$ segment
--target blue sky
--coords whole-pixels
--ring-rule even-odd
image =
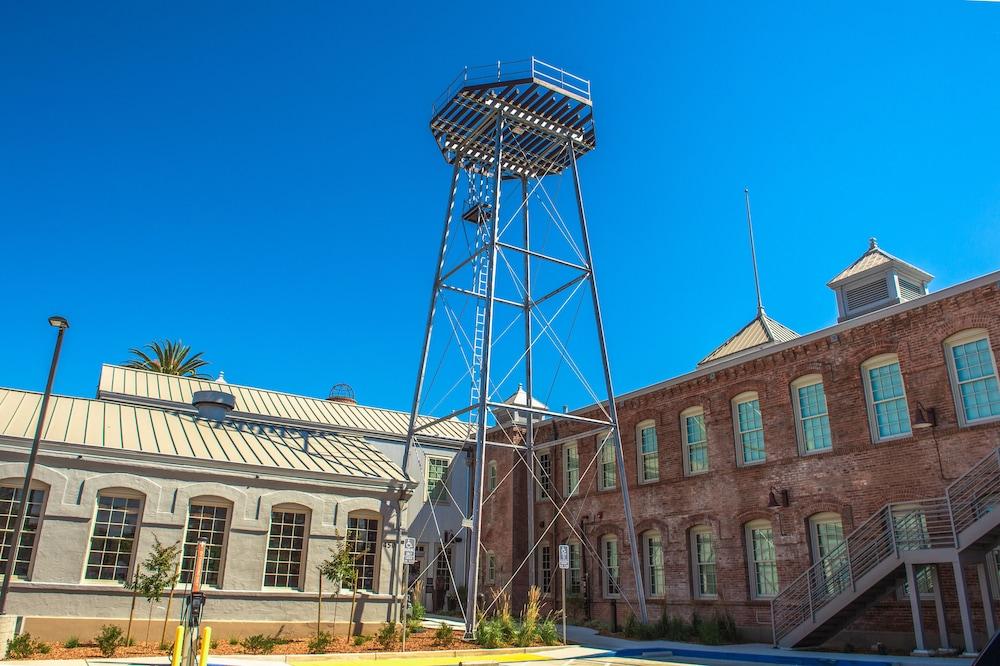
[[[235,382],[321,396],[336,382],[350,382],[364,403],[408,408],[449,173],[427,130],[430,104],[462,66],[535,55],[593,81],[599,147],[581,162],[616,387],[624,392],[683,372],[752,317],[754,302],[741,189],[751,187],[765,305],[771,315],[801,333],[835,322],[835,300],[824,283],[863,251],[871,234],[890,252],[934,273],[937,289],[1000,268],[1000,4],[963,2],[831,3],[410,3],[341,7],[334,3],[7,3],[0,5],[0,210],[6,290],[0,312],[0,385],[42,389],[53,337],[45,317],[58,312],[71,320],[56,390],[93,396],[101,362],[123,362],[129,348],[160,337],[183,338]]]

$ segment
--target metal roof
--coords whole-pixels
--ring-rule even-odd
[[[795,332],[768,316],[761,307],[756,317],[739,331],[698,363],[699,366],[713,362],[719,359],[762,347],[762,346],[790,341],[800,336]]]
[[[877,238],[869,238],[869,248],[861,256],[829,282],[827,284],[831,287],[842,281],[887,264],[894,264],[905,268],[915,273],[927,281],[932,280],[933,276],[918,268],[882,250],[877,243]]]
[[[309,424],[316,427],[355,431],[398,438],[406,438],[410,414],[392,410],[344,403],[228,383],[194,379],[113,365],[103,364],[98,391],[98,398],[120,401],[172,405],[190,411],[193,392],[203,390],[225,391],[235,396],[234,418],[262,417]],[[469,438],[469,424],[455,419],[438,423],[420,432],[423,437],[464,442]],[[428,417],[419,417],[418,425],[433,420]]]
[[[108,451],[117,451],[187,459],[201,463],[210,462],[281,470],[286,472],[334,475],[360,481],[409,483],[403,471],[382,452],[359,436],[232,420],[216,421],[168,409],[120,404],[98,400],[52,395],[42,439],[47,443],[89,446]],[[36,427],[41,394],[13,389],[0,389],[0,437],[31,439]]]

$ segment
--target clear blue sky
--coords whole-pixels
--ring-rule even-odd
[[[742,187],[751,188],[767,312],[801,333],[835,322],[835,300],[824,283],[864,250],[871,234],[889,251],[933,273],[937,289],[1000,268],[1000,3],[940,1],[882,3],[398,3],[349,3],[199,2],[1,3],[0,15],[0,222],[5,290],[0,318],[0,385],[42,389],[53,337],[45,317],[58,312],[71,320],[56,390],[93,396],[101,362],[123,362],[129,348],[166,335],[190,343],[235,382],[321,396],[336,382],[350,382],[364,403],[408,408],[449,173],[427,130],[430,103],[463,65],[536,55],[593,81],[599,148],[581,161],[616,385],[623,392],[683,372],[753,316],[754,299],[744,226]]]

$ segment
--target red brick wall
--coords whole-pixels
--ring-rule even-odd
[[[750,600],[743,525],[760,517],[772,520],[778,559],[779,585],[792,581],[811,564],[808,518],[825,510],[840,513],[846,534],[885,503],[941,496],[947,484],[1000,444],[1000,422],[959,428],[942,342],[952,334],[968,328],[987,328],[996,357],[1000,355],[1000,289],[993,283],[788,349],[618,402],[622,441],[637,533],[655,527],[663,534],[666,575],[666,602],[668,613],[705,615],[721,609],[732,614],[739,625],[762,638],[770,636],[770,602]],[[937,428],[914,430],[910,437],[874,445],[870,434],[860,365],[868,358],[889,352],[898,354],[912,420],[916,419],[916,402],[937,409]],[[484,514],[484,542],[501,556],[508,573],[526,550],[524,467],[515,469],[516,484],[505,484]],[[622,579],[626,597],[635,598],[619,490],[597,491],[595,466],[585,477],[579,497],[570,500],[567,509],[574,523],[586,515],[588,538],[597,549],[602,534],[617,533],[622,547]],[[833,446],[829,452],[802,456],[798,450],[790,385],[798,376],[821,373],[827,398]],[[763,418],[767,460],[763,465],[737,467],[730,399],[747,390],[758,391]],[[688,530],[697,524],[709,524],[716,533],[719,600],[702,602],[692,598]],[[703,406],[707,428],[710,472],[684,477],[679,416],[686,407]],[[912,633],[908,604],[891,595],[853,623],[850,630]],[[636,424],[647,419],[656,420],[660,473],[658,482],[640,485],[636,481]],[[596,558],[590,554],[595,617],[609,619],[610,607],[601,597]],[[961,635],[950,572],[942,575],[951,633]],[[790,507],[775,510],[767,508],[769,487],[789,490]],[[596,444],[593,436],[578,441],[582,469],[592,460]],[[536,522],[549,523],[554,513],[550,502],[536,504]],[[981,607],[975,575],[967,580],[982,632]],[[555,488],[562,492],[562,458],[558,449],[553,452]],[[561,520],[550,535],[553,546],[570,536],[566,521]],[[510,469],[510,450],[494,449],[490,456],[502,460],[500,477]],[[558,437],[587,430],[587,426],[559,425]],[[553,439],[551,424],[538,432],[538,442]],[[522,603],[525,581],[520,581],[515,592],[515,609]],[[927,610],[932,634],[937,635],[932,604]],[[628,605],[618,603],[619,622],[628,616]],[[659,616],[661,601],[651,600],[651,616]]]

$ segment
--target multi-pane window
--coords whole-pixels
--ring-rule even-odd
[[[543,594],[551,594],[552,572],[552,553],[550,545],[543,545],[538,549],[539,557],[539,577],[540,587]]]
[[[120,581],[129,579],[141,514],[142,500],[136,497],[118,496],[100,493],[97,499],[97,509],[85,574],[85,578],[91,580],[103,580]]]
[[[568,497],[575,495],[577,491],[580,480],[580,462],[578,448],[576,443],[566,444],[564,451],[564,494]]]
[[[180,582],[191,583],[198,541],[203,537],[207,540],[202,572],[202,584],[218,587],[223,563],[223,555],[228,517],[228,508],[224,506],[192,503],[189,509],[187,528],[185,534]]]
[[[778,584],[776,554],[771,524],[767,521],[753,521],[747,525],[747,540],[751,582],[752,597],[756,598],[773,597],[778,593]]]
[[[695,597],[715,597],[717,593],[716,558],[714,534],[709,526],[699,526],[691,529],[692,565],[695,583],[694,587]]]
[[[497,559],[495,554],[489,552],[487,560],[487,582],[492,584],[496,582],[497,568]]]
[[[607,439],[602,446],[601,452],[600,469],[600,489],[606,489],[614,488],[616,484],[616,458],[614,445]]]
[[[491,460],[488,465],[488,470],[487,474],[488,478],[488,491],[492,492],[496,490],[498,483],[498,476],[497,461]]]
[[[684,455],[685,472],[690,475],[704,472],[708,470],[708,457],[707,434],[703,409],[699,407],[692,407],[681,413],[681,426]]]
[[[832,444],[827,404],[821,375],[810,375],[796,380],[792,385],[794,406],[797,420],[797,431],[801,453],[809,453],[831,449]]]
[[[637,438],[639,458],[639,482],[649,482],[657,480],[659,476],[658,447],[655,422],[651,421],[644,421],[637,426]]]
[[[642,537],[642,544],[644,556],[644,576],[647,596],[662,596],[665,590],[663,548],[661,533],[655,530],[644,533]]]
[[[818,575],[826,589],[827,593],[832,595],[841,592],[849,581],[848,559],[846,549],[841,547],[844,542],[844,535],[841,517],[837,513],[818,513],[809,519],[810,532],[814,562],[822,562]]]
[[[949,367],[961,422],[965,424],[994,419],[1000,417],[1000,389],[995,362],[986,331],[981,329],[961,333],[951,337],[946,342],[949,358]]]
[[[552,471],[551,458],[549,453],[542,453],[537,455],[536,460],[536,475],[537,479],[536,486],[536,498],[540,500],[548,497],[551,492],[551,477]]]
[[[449,460],[446,458],[427,457],[426,479],[427,497],[434,502],[443,502],[448,500],[448,491],[447,486],[448,482]]]
[[[580,594],[582,591],[582,547],[580,543],[569,543],[569,549],[570,553],[568,574],[567,591],[570,594]]]
[[[733,408],[737,442],[741,464],[753,464],[765,460],[765,447],[763,425],[758,395],[754,391],[738,395],[733,401]]]
[[[29,490],[27,507],[20,537],[20,542],[16,551],[13,575],[19,578],[28,578],[38,530],[40,525],[42,508],[44,503],[45,490],[33,488]],[[0,571],[6,571],[7,562],[11,555],[13,535],[21,496],[21,488],[7,487],[0,487]]]
[[[450,566],[452,555],[451,547],[441,548],[439,545],[437,558],[435,562],[435,578],[441,581],[445,581],[446,586],[451,579]]]
[[[870,360],[863,365],[870,422],[874,440],[879,441],[909,435],[911,431],[908,408],[898,358],[894,355],[885,355]]]
[[[356,590],[375,591],[375,583],[377,567],[377,549],[379,530],[379,519],[371,517],[348,516],[347,542],[349,551],[354,559],[354,565],[357,576]]]
[[[301,511],[285,510],[274,510],[271,514],[271,519],[266,556],[264,582],[264,587],[300,588],[306,530],[307,513]]]
[[[618,544],[617,537],[610,535],[602,538],[602,555],[604,571],[604,597],[615,597],[619,595],[621,582],[620,579],[620,568]]]

